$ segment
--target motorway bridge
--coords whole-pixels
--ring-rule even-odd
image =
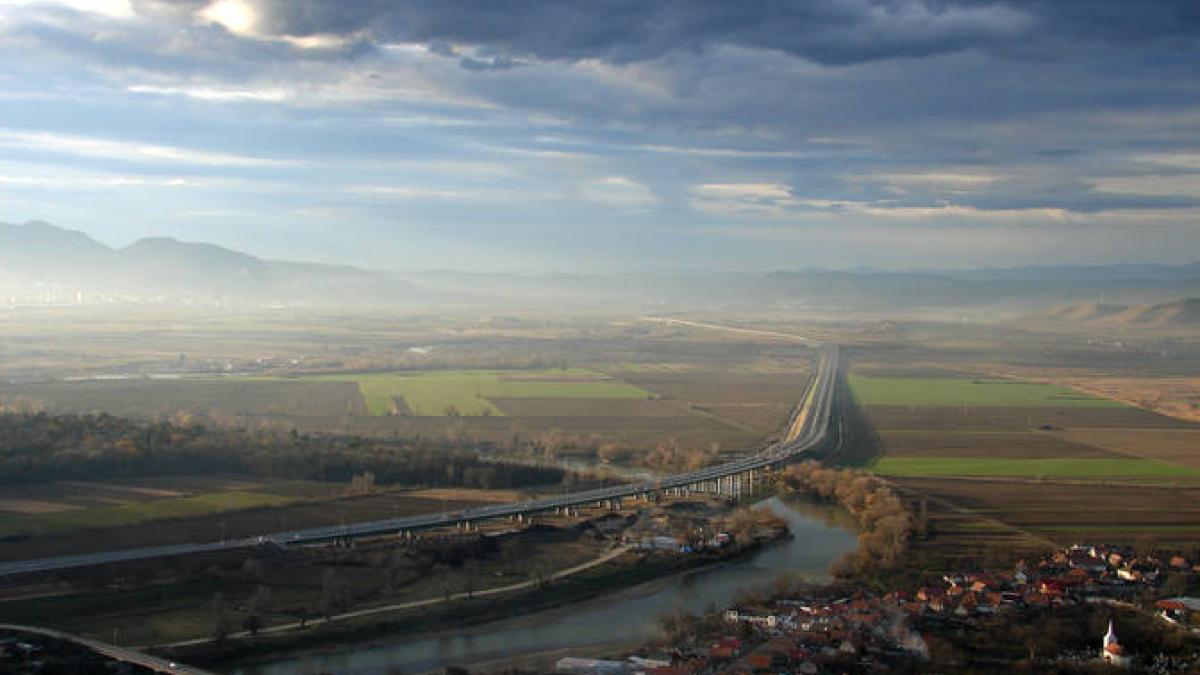
[[[267,545],[286,547],[325,542],[347,543],[358,538],[394,535],[409,537],[421,530],[444,528],[473,529],[479,522],[505,518],[520,521],[539,513],[573,513],[580,507],[595,506],[617,508],[627,499],[651,500],[664,496],[681,496],[694,493],[710,493],[738,496],[756,481],[763,471],[780,468],[824,441],[829,433],[835,391],[839,381],[839,354],[836,347],[826,347],[823,352],[816,373],[803,401],[794,414],[784,440],[760,452],[735,461],[657,479],[572,493],[557,497],[472,508],[460,511],[395,518],[335,526],[310,528],[219,542],[178,544],[0,563],[0,576],[49,571],[120,562],[252,548]]]

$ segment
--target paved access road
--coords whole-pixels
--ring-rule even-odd
[[[153,656],[133,649],[120,647],[82,637],[44,628],[18,625],[0,624],[1,629],[42,636],[72,642],[115,660],[136,665],[161,673],[168,673],[184,675],[211,675],[206,671]]]
[[[796,458],[823,441],[828,433],[840,366],[838,348],[834,346],[824,349],[816,374],[805,398],[791,422],[785,440],[758,453],[736,461],[652,480],[579,492],[558,497],[473,508],[450,513],[439,513],[350,524],[339,526],[301,529],[221,542],[179,544],[0,563],[0,576],[49,571],[111,563],[252,548],[256,546],[275,546],[282,547],[453,526],[463,523],[526,515],[539,512],[649,494],[665,489],[684,488],[765,468],[779,466]]]

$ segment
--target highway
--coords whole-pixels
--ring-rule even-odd
[[[837,346],[824,348],[816,374],[803,401],[790,422],[784,440],[760,452],[732,462],[656,479],[578,492],[556,497],[480,507],[447,513],[436,513],[327,527],[300,529],[220,542],[178,544],[0,563],[0,576],[49,571],[120,562],[244,549],[267,545],[283,547],[449,527],[486,520],[514,517],[559,509],[654,494],[664,490],[688,488],[785,464],[824,441],[828,432],[840,366]]]

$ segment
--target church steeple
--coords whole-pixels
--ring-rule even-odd
[[[1107,631],[1103,639],[1103,646],[1101,652],[1101,659],[1105,662],[1120,667],[1128,667],[1132,661],[1130,657],[1119,643],[1118,638],[1115,632],[1112,620],[1110,620]]]

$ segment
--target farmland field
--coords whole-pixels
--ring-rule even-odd
[[[56,512],[6,516],[0,526],[0,538],[23,534],[41,535],[72,531],[79,529],[136,525],[155,520],[191,517],[234,510],[288,504],[296,499],[288,497],[259,492],[239,491],[207,493],[193,496],[124,503],[110,506],[65,510]]]
[[[124,380],[87,381],[28,384],[10,388],[13,393],[43,402],[51,412],[107,412],[114,415],[139,418],[169,416],[179,411],[203,412],[220,416],[341,415],[365,414],[361,396],[354,384],[346,382],[222,378],[218,379]]]
[[[1045,432],[950,430],[934,434],[926,430],[906,430],[883,430],[878,432],[880,439],[886,447],[888,458],[930,457],[1010,459],[1039,458],[1129,458],[1125,455],[1085,443],[1066,440],[1058,435]]]
[[[651,393],[593,371],[582,369],[504,371],[498,370],[450,370],[318,375],[284,379],[289,381],[351,384],[357,386],[369,415],[382,416],[404,412],[417,416],[445,416],[452,411],[454,415],[471,416],[504,415],[503,411],[493,403],[493,399],[643,399],[651,397]],[[404,406],[399,412],[397,401],[402,401]]]
[[[80,530],[144,524],[154,521],[196,517],[241,510],[278,506],[316,499],[328,499],[336,494],[339,486],[299,480],[264,480],[220,474],[139,478],[102,482],[61,481],[20,486],[7,486],[0,505],[0,538],[29,535],[40,536],[71,533]]]
[[[1171,464],[1161,461],[1130,458],[1001,458],[911,457],[883,457],[871,468],[877,473],[896,476],[1033,476],[1066,478],[1089,477],[1157,477],[1164,478],[1200,476],[1200,469]]]
[[[1200,469],[1200,429],[1107,429],[1103,430],[1085,429],[1072,429],[1053,433],[1054,435],[1072,442],[1091,444],[1118,453],[1167,461]]]
[[[1067,544],[1082,541],[1134,541],[1151,536],[1160,543],[1192,547],[1200,537],[1200,490],[1192,488],[1155,487],[1077,483],[1057,484],[1035,481],[1019,481],[933,477],[896,478],[901,485],[960,505],[970,512],[999,519],[1019,529],[1051,538],[1060,543]]]
[[[967,407],[953,406],[872,405],[867,409],[875,427],[880,430],[942,431],[965,431],[1025,432],[1044,427],[1048,430],[1079,429],[1179,429],[1198,428],[1195,424],[1129,406],[1117,407],[1026,407],[1008,406],[1004,407],[982,406]]]
[[[1131,542],[1133,537],[1154,537],[1161,541],[1192,545],[1200,539],[1200,527],[1192,524],[1200,506],[1200,464],[1194,449],[1200,429],[1181,420],[1058,385],[976,375],[951,376],[952,365],[926,362],[914,366],[902,361],[874,362],[848,379],[877,449],[867,462],[870,469],[886,477],[928,511],[930,537],[918,543],[916,555],[932,568],[958,565],[989,550],[1034,549],[1040,546],[1098,540]]]
[[[993,378],[938,378],[872,377],[853,375],[848,379],[857,399],[862,405],[955,406],[994,406],[1125,407],[1122,403],[1089,395],[1062,386]]]
[[[340,523],[460,509],[466,506],[515,500],[525,495],[515,491],[453,489],[431,490],[391,490],[361,497],[340,497],[338,491],[344,486],[298,481],[278,481],[259,485],[257,494],[270,494],[278,500],[275,504],[252,504],[253,497],[239,502],[240,489],[222,493],[228,502],[203,500],[210,508],[207,512],[168,513],[164,519],[144,521],[137,527],[107,527],[119,523],[90,518],[87,514],[98,509],[75,509],[54,514],[88,519],[71,523],[73,529],[45,529],[32,539],[0,537],[0,560],[28,558],[150,545],[216,540],[223,534],[231,538],[246,537],[293,528],[336,525]],[[105,483],[87,484],[95,487],[84,491],[62,482],[36,486],[44,500],[53,500],[55,492],[62,496],[55,503],[75,503],[79,498],[92,499],[103,490]],[[159,502],[173,502],[181,498],[131,502],[130,508],[145,509],[134,513],[148,513]],[[2,513],[0,518],[5,528],[35,522],[10,513]],[[213,476],[214,486],[228,477]],[[238,510],[225,510],[225,505]]]
[[[504,415],[515,417],[619,417],[627,416],[659,418],[688,417],[694,413],[687,402],[675,400],[656,400],[629,398],[594,399],[590,398],[505,398],[492,401]]]
[[[138,320],[115,321],[110,335],[100,342],[64,335],[55,338],[53,368],[38,355],[36,367],[23,358],[14,378],[0,384],[0,405],[58,413],[109,413],[143,420],[187,417],[200,424],[243,426],[277,432],[344,433],[511,446],[536,444],[551,437],[565,450],[615,441],[638,453],[672,441],[686,448],[742,452],[760,447],[782,428],[807,385],[813,354],[808,347],[734,334],[591,317],[564,322],[508,317],[475,323],[429,316],[406,320],[319,318],[301,326],[270,320],[259,322],[214,316],[218,330],[181,320],[168,332],[147,334]],[[20,353],[34,356],[34,341]],[[222,335],[221,340],[200,340],[200,336]]]

